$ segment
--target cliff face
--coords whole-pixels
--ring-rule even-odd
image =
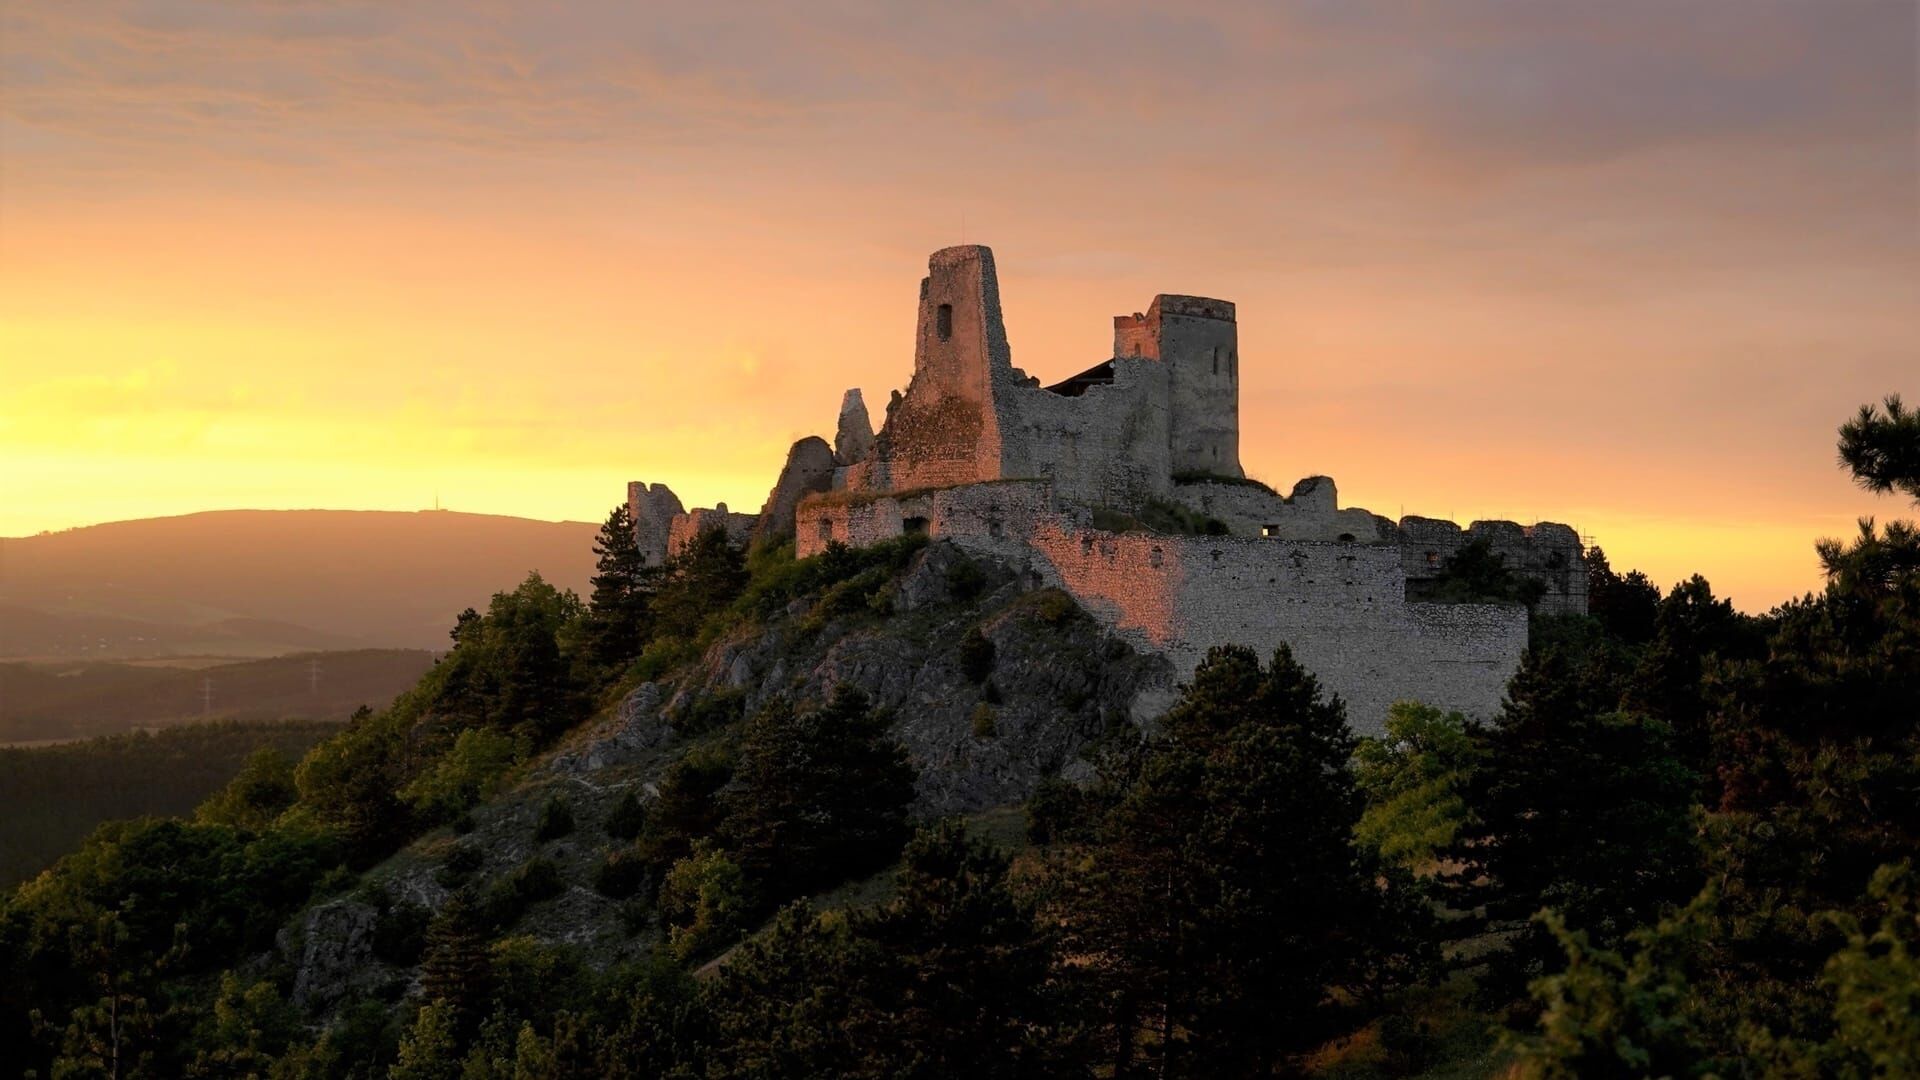
[[[577,946],[595,964],[641,955],[658,943],[658,930],[626,905],[594,890],[595,872],[622,841],[607,835],[607,817],[628,792],[650,804],[664,772],[691,749],[721,739],[778,694],[799,702],[822,701],[841,683],[858,687],[891,716],[891,730],[918,770],[913,816],[927,820],[1021,802],[1049,777],[1090,778],[1089,753],[1100,740],[1130,740],[1173,696],[1171,668],[1164,659],[1139,653],[1106,632],[1058,590],[1032,589],[1009,569],[937,542],[919,552],[902,574],[850,581],[817,599],[798,601],[756,627],[718,641],[691,665],[634,689],[531,766],[516,785],[473,811],[471,831],[430,833],[369,873],[366,888],[313,907],[282,935],[281,950],[297,966],[296,999],[322,1011],[353,993],[402,989],[418,976],[410,963],[381,957],[382,926],[440,908],[456,889],[505,882],[534,858],[558,870],[559,887],[527,908],[511,932]],[[567,803],[577,826],[564,837],[535,839],[541,808],[557,796]]]

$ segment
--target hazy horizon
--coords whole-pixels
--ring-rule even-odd
[[[1834,429],[1861,404],[1920,386],[1920,227],[1916,227],[1916,9],[1908,2],[1499,3],[1148,6],[717,10],[620,5],[285,5],[162,0],[125,7],[17,6],[0,17],[0,367],[0,535],[227,508],[423,509],[598,522],[634,479],[668,483],[687,504],[759,508],[794,438],[831,432],[841,391],[860,386],[876,415],[910,374],[915,291],[928,251],[965,240],[995,247],[1014,363],[1050,382],[1108,355],[1111,319],[1170,291],[1220,296],[1240,305],[1243,464],[1281,492],[1310,473],[1334,476],[1343,502],[1386,515],[1564,521],[1664,587],[1697,571],[1746,610],[1761,610],[1822,583],[1812,541],[1907,508],[1856,490],[1834,463]]]

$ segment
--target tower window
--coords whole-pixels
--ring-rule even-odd
[[[1217,347],[1213,350],[1212,365],[1213,374],[1217,376],[1220,371],[1221,349]]]
[[[941,341],[951,340],[952,332],[952,304],[940,304],[937,310],[936,327],[938,336]]]

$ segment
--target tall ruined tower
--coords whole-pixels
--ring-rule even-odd
[[[1114,317],[1115,355],[1157,358],[1169,367],[1171,464],[1174,475],[1200,473],[1238,477],[1244,476],[1238,457],[1238,375],[1236,310],[1232,302],[1203,297],[1157,294],[1147,312]]]
[[[890,405],[883,430],[874,449],[869,476],[849,476],[849,485],[897,490],[952,485],[1000,478],[1004,445],[993,400],[997,382],[1004,386],[1012,377],[1011,357],[1003,324],[993,254],[986,246],[968,245],[939,250],[929,258],[929,275],[921,282],[914,373],[905,393]]]

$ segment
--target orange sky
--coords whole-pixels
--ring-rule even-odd
[[[876,407],[909,376],[916,285],[930,250],[963,240],[995,246],[1015,363],[1048,380],[1107,356],[1111,314],[1142,309],[1156,291],[1215,294],[1240,304],[1243,461],[1281,489],[1308,472],[1335,475],[1344,502],[1388,514],[1566,520],[1665,584],[1698,569],[1745,608],[1762,608],[1817,585],[1811,538],[1908,508],[1855,490],[1834,466],[1833,428],[1860,404],[1894,390],[1920,397],[1920,214],[1916,192],[1916,6],[1906,0],[1358,3],[1207,5],[718,5],[208,2],[8,5],[0,23],[0,535],[221,507],[425,507],[597,520],[635,478],[668,482],[689,502],[757,508],[794,437],[830,432],[841,390],[858,385]]]

